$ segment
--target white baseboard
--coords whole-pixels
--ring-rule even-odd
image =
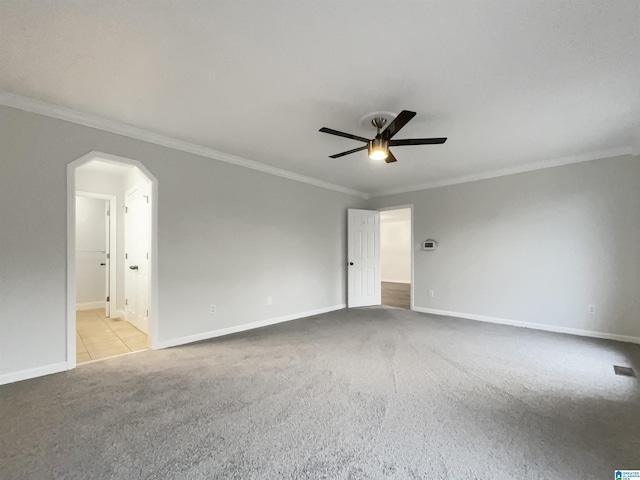
[[[101,308],[105,308],[105,301],[98,301],[94,302],[78,303],[76,305],[76,310],[87,310]]]
[[[64,371],[68,370],[67,362],[62,362],[29,369],[21,370],[16,372],[0,375],[0,385],[2,385],[20,381]]]
[[[346,303],[332,306],[310,311],[272,318],[241,325],[210,331],[188,336],[177,338],[159,342],[158,347],[160,349],[191,343],[250,330],[280,323],[312,316],[346,308]]]
[[[423,313],[461,318],[485,322],[512,326],[567,334],[620,341],[640,344],[640,337],[629,336],[564,327],[551,325],[528,322],[492,317],[488,316],[455,312],[413,306],[412,310]]]
[[[398,283],[404,284],[408,284],[412,283],[410,281],[402,280],[384,279],[382,279],[381,282]]]
[[[126,314],[124,310],[116,310],[113,314],[112,312],[111,318],[117,318],[126,319]]]

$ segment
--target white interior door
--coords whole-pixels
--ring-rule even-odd
[[[105,204],[105,246],[104,264],[105,270],[105,316],[109,319],[111,310],[111,300],[110,287],[111,283],[110,279],[111,265],[111,258],[110,242],[111,238],[110,225],[110,202],[106,201]]]
[[[75,201],[76,219],[75,243],[76,247],[76,310],[104,308],[105,304],[105,258],[105,243],[104,200],[87,196],[83,194],[78,194]]]
[[[377,305],[381,305],[380,254],[380,247],[379,243],[380,235],[380,215],[378,211],[354,209],[348,209],[348,297],[347,301],[348,307],[355,307]]]
[[[143,184],[127,192],[125,199],[126,206],[125,213],[125,266],[126,270],[125,297],[126,319],[143,332],[149,335],[149,262],[151,219],[150,190],[149,185]]]

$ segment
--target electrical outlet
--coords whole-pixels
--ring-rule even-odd
[[[271,306],[273,304],[273,300],[272,296],[267,296],[267,298],[266,302],[268,306]]]
[[[588,314],[596,314],[596,306],[592,304],[589,304],[588,307]]]
[[[429,290],[428,292],[428,296],[431,298],[434,298],[434,290]]]
[[[211,314],[215,314],[216,312],[216,305],[210,305],[210,312]]]

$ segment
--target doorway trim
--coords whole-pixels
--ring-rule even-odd
[[[96,151],[92,151],[67,164],[67,251],[66,274],[66,362],[68,371],[76,367],[76,264],[75,241],[76,221],[75,200],[76,192],[75,171],[80,166],[94,160],[123,165],[136,167],[147,177],[151,184],[151,196],[152,200],[151,223],[150,272],[150,346],[151,350],[159,348],[159,335],[158,278],[157,254],[158,248],[158,180],[140,161]]]
[[[76,191],[74,195],[109,201],[109,211],[114,213],[109,215],[109,250],[110,254],[109,271],[109,293],[110,313],[116,312],[115,306],[117,305],[116,277],[117,271],[117,219],[117,197],[113,195],[81,191]],[[74,235],[75,233],[75,221],[74,223]],[[74,210],[74,218],[75,216],[75,208]],[[75,244],[74,246],[74,254],[75,252]],[[75,243],[75,235],[74,240]]]
[[[415,281],[414,276],[414,257],[415,249],[414,228],[414,204],[405,204],[401,205],[380,208],[376,209],[381,212],[384,211],[404,209],[410,209],[410,228],[411,250],[411,274],[410,297],[410,310],[415,310],[414,299],[414,285]]]

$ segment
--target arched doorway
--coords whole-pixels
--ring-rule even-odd
[[[68,368],[74,368],[78,364],[149,348],[156,349],[158,344],[157,251],[157,203],[158,181],[140,161],[97,152],[92,152],[68,164],[67,169],[67,298],[66,347]],[[106,247],[95,246],[100,236],[92,229],[93,244],[83,237],[82,218],[77,218],[78,206],[103,198],[105,202],[105,229],[111,236],[105,235]],[[85,278],[89,276],[86,265],[92,269],[103,268],[105,281],[93,281],[93,293],[89,294]],[[100,287],[107,291],[98,302],[87,300],[100,295]],[[136,329],[142,334],[134,338],[132,334]],[[138,215],[136,220],[127,217]]]

